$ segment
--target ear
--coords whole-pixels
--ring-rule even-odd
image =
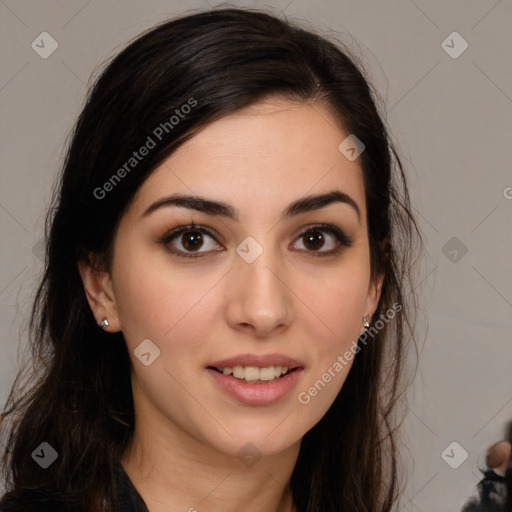
[[[88,302],[94,316],[98,325],[101,323],[102,319],[107,318],[109,324],[104,330],[111,332],[116,332],[121,330],[118,315],[117,308],[110,275],[107,271],[99,270],[91,263],[90,258],[86,259],[79,259],[77,262],[78,269],[81,277]]]
[[[384,278],[384,274],[379,274],[370,284],[365,305],[364,316],[372,316],[377,309],[381,294]],[[365,329],[363,328],[362,333]]]

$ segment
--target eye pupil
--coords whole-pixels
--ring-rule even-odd
[[[306,245],[310,247],[313,246],[312,248],[315,249],[321,248],[324,242],[322,233],[318,231],[313,231],[315,232],[310,232],[309,234],[305,235],[306,239]]]
[[[197,248],[201,246],[203,241],[202,234],[198,231],[188,231],[182,234],[182,242],[184,247],[188,250],[192,250]]]

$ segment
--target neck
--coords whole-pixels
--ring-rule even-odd
[[[151,421],[151,428],[143,428],[149,423],[143,419],[136,424],[133,438],[121,458],[121,462],[128,476],[151,512],[168,512],[171,503],[173,509],[194,512],[233,512],[246,509],[249,502],[252,510],[264,510],[270,512],[295,512],[290,486],[291,474],[296,463],[301,440],[280,453],[263,457],[251,467],[246,467],[236,455],[229,455],[203,443],[169,422]]]
[[[492,468],[493,471],[500,476],[504,477],[505,476],[507,467],[505,466],[500,467]]]

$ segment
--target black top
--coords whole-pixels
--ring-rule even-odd
[[[40,493],[33,491],[23,491],[25,492],[8,493],[1,498],[0,503],[0,512],[79,512],[78,510],[67,507],[60,502],[46,498]],[[116,488],[119,494],[119,498],[113,508],[113,512],[150,512],[142,498],[133,485],[120,462],[115,465],[113,477],[115,490]]]
[[[505,503],[507,492],[505,478],[490,469],[484,472],[484,478],[477,483],[477,495],[466,502],[461,512],[510,512],[510,509]]]
[[[140,495],[133,485],[120,462],[118,462],[115,467],[115,476],[117,487],[121,496],[118,505],[119,512],[149,512],[148,508]]]

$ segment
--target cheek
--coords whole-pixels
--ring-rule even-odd
[[[314,276],[310,279],[297,281],[297,295],[304,298],[309,321],[302,323],[314,331],[309,335],[311,339],[322,339],[323,343],[318,350],[331,351],[342,347],[358,336],[361,326],[368,289],[369,269],[363,264],[341,267],[327,278],[317,278],[320,276]]]
[[[174,344],[184,337],[189,345],[194,344],[194,332],[197,340],[204,339],[200,334],[211,326],[208,316],[207,298],[212,292],[218,278],[211,273],[175,266],[165,261],[166,255],[153,255],[149,252],[125,251],[129,256],[119,258],[116,262],[114,280],[115,285],[114,290],[119,318],[127,343],[132,348],[145,338],[150,338],[160,347],[168,346],[171,339]]]
[[[349,269],[338,271],[336,279],[321,282],[310,280],[306,304],[310,310],[299,321],[301,329],[305,331],[305,337],[311,344],[309,354],[311,361],[310,369],[297,395],[300,410],[307,419],[309,428],[322,418],[334,401],[344,383],[356,357],[357,343],[362,323],[361,313],[365,305],[369,275],[367,268],[363,265],[355,265]]]

